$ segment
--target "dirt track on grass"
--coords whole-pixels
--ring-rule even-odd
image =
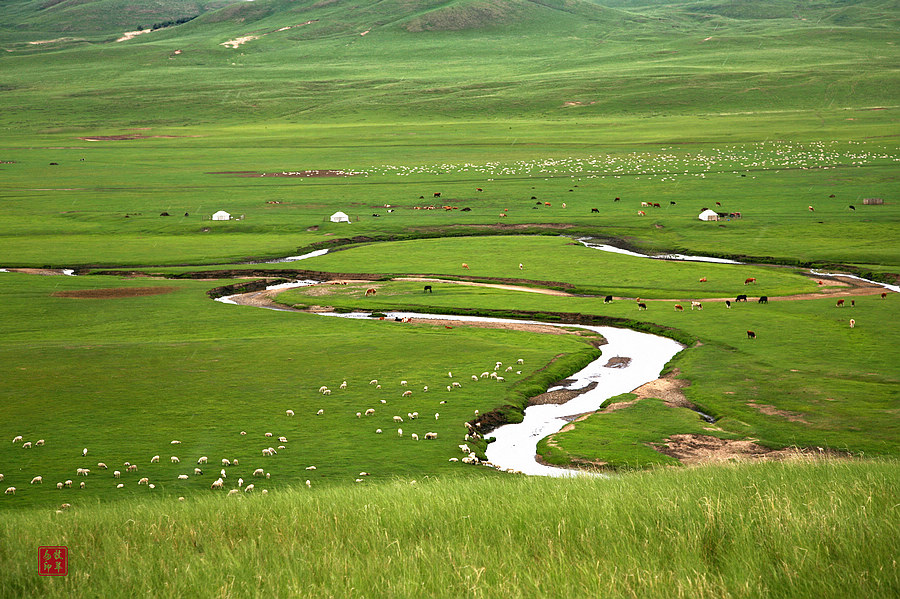
[[[116,299],[166,294],[174,292],[177,288],[169,286],[162,286],[158,287],[115,288],[87,289],[81,290],[55,291],[50,296],[57,297],[84,299]]]

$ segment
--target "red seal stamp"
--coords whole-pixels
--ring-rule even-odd
[[[42,576],[67,576],[67,563],[68,559],[66,546],[39,546],[39,574]]]

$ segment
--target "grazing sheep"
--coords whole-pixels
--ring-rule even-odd
[[[403,436],[403,432],[402,428],[398,428],[397,431],[399,437],[401,437]]]
[[[283,437],[279,437],[278,440],[281,443],[285,443],[287,442],[287,438],[282,436]],[[236,460],[235,461],[236,463]]]
[[[315,465],[306,467],[306,470],[315,470],[317,469]]]
[[[262,455],[265,456],[270,456],[273,454],[268,450],[270,449],[262,449]]]
[[[228,491],[228,496],[237,495],[241,492],[240,491],[239,489],[233,489]]]
[[[440,415],[438,414],[440,413],[435,413],[435,420],[438,420]]]
[[[73,483],[74,482],[70,479],[67,479],[64,483],[65,487],[70,488],[72,487]]]
[[[232,461],[232,465],[237,466],[239,465],[238,459],[233,459]]]
[[[452,387],[457,388],[461,388],[461,384],[459,382],[455,382],[455,380],[452,384]]]
[[[60,490],[64,488],[64,484],[62,482],[58,482],[56,486],[57,486],[57,489],[61,489]]]
[[[467,454],[471,452],[470,448],[465,444],[462,444],[458,445],[459,448],[462,452]]]
[[[311,488],[311,482],[308,478],[305,482],[306,486],[309,488]]]
[[[245,435],[247,434],[246,431],[240,431],[239,435],[240,434],[241,435]]]
[[[378,380],[376,379],[374,379],[369,382],[370,385],[376,385],[378,384]]]
[[[477,382],[479,380],[478,377],[479,376],[473,375],[471,377],[473,381]]]
[[[517,360],[517,364],[524,364],[524,360],[520,358]]]
[[[382,387],[379,383],[377,386],[376,384],[376,389],[381,389]]]
[[[197,475],[202,475],[203,473],[201,469],[199,468],[194,468],[194,474]]]
[[[42,446],[45,444],[45,440],[43,439],[39,439],[33,444],[36,446]]]
[[[406,390],[408,391],[403,392],[402,397],[409,397],[412,395],[412,391]]]
[[[227,477],[226,473],[224,469],[221,469],[220,472],[220,477],[224,479],[224,478],[228,478]]]
[[[273,433],[269,432],[265,432],[267,433],[264,433],[264,436],[268,438],[273,436]]]
[[[379,403],[383,404],[387,404],[387,401],[383,399],[379,401],[381,402]]]
[[[413,412],[411,416],[412,419],[414,419],[418,418],[419,415],[418,412]]]
[[[158,463],[160,459],[160,455],[156,455],[152,457],[150,461],[152,463]]]
[[[171,455],[170,460],[172,463],[179,463],[180,461],[178,457],[176,456],[172,456]]]
[[[98,468],[103,469],[108,469],[108,467],[105,463],[101,462],[100,461],[97,465]]]
[[[145,484],[149,484],[149,479],[146,477],[142,477],[144,478],[139,479],[138,484],[137,482],[138,485]]]
[[[324,409],[320,409],[317,411],[317,415],[323,415],[324,413]]]
[[[850,319],[849,324],[850,328],[854,328],[855,326],[855,321],[854,319]]]
[[[180,480],[188,480],[189,478],[189,476],[185,474],[182,474],[177,477]]]
[[[408,382],[405,380],[401,380],[400,383],[401,386],[407,386]]]
[[[131,464],[133,465],[129,465],[126,469],[127,472],[135,472],[138,470],[138,466],[135,464]]]
[[[320,387],[319,390],[320,393],[323,393],[328,389],[326,385],[325,387],[324,385]]]
[[[402,417],[398,416],[394,416],[393,419],[393,421],[398,423],[402,423],[403,421]]]
[[[197,463],[198,465],[205,464],[208,462],[208,457],[206,456],[200,456],[202,457],[198,458]]]
[[[224,486],[224,481],[221,477],[211,484],[210,488],[213,489],[222,489]]]
[[[255,488],[254,484],[249,484],[244,490],[244,492],[250,492]]]
[[[427,392],[428,390],[428,386],[424,386],[423,388],[423,392]]]
[[[115,487],[118,489],[124,488],[124,483],[120,483]]]
[[[505,380],[505,378],[501,376],[499,376],[495,379],[500,382],[506,381]]]
[[[26,449],[31,448],[32,446],[32,442],[25,442],[22,447]]]
[[[5,494],[15,494],[16,492],[16,488],[12,486],[10,487],[9,487],[5,490]]]
[[[339,387],[342,390],[347,388],[347,381],[343,381]]]
[[[239,477],[237,485],[240,487],[242,486],[244,481],[242,477]]]
[[[447,391],[451,391],[452,389],[453,388],[449,385],[447,385]]]
[[[30,482],[30,484],[42,484],[43,481],[42,476],[35,476]]]
[[[149,489],[151,489],[151,490],[156,488],[155,484],[152,483],[148,485]]]
[[[86,449],[85,447],[82,452],[83,457],[85,457],[87,455],[88,451],[87,447]]]
[[[356,412],[356,416],[357,418],[361,418],[362,417],[362,413],[360,412]]]
[[[177,440],[173,440],[169,443],[174,445],[177,444],[181,444],[181,441]]]
[[[266,479],[270,479],[271,475],[271,474],[267,472],[266,474],[265,472],[265,477]]]
[[[252,474],[254,476],[264,476],[264,470],[261,468],[257,468],[259,469],[254,470]]]
[[[437,438],[437,433],[435,432],[429,432],[424,435],[424,439],[427,440],[436,440]]]
[[[486,371],[482,373],[481,373],[480,377],[482,378],[486,378],[490,376],[490,373]]]
[[[75,471],[77,475],[87,476],[90,472],[90,470],[85,468],[79,468]]]
[[[453,462],[458,462],[459,460],[458,458],[454,457],[451,458],[450,457],[448,461]]]
[[[114,478],[120,478],[121,474],[122,473],[118,470],[115,470],[113,473]]]
[[[268,490],[267,489],[263,489],[261,492],[261,494],[266,495],[268,494]]]
[[[420,439],[416,433],[412,433],[411,436],[412,440],[417,441]]]
[[[326,389],[323,393],[323,395],[329,395],[331,394],[331,390],[330,389]]]
[[[23,441],[23,437],[20,435],[13,437],[12,443],[15,443]]]
[[[286,415],[290,417],[292,417],[295,415],[293,410],[286,410]]]
[[[230,466],[231,464],[230,460],[225,458],[224,458],[221,460],[222,466]]]
[[[374,415],[375,411],[375,410],[370,408],[365,411],[365,415],[367,416],[371,416]]]
[[[376,434],[381,434],[383,432],[382,429],[379,428],[375,430]]]

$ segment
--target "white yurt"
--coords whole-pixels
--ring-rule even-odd
[[[217,221],[226,221],[231,219],[231,215],[228,212],[220,210],[212,215],[212,220]]]
[[[719,217],[717,213],[711,209],[707,209],[700,213],[698,218],[703,221],[718,221]]]
[[[336,223],[341,222],[345,222],[349,223],[350,221],[348,215],[343,212],[339,211],[330,216],[330,221]]]

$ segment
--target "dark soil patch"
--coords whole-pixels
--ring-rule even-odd
[[[546,392],[529,399],[528,406],[537,405],[555,404],[558,405],[563,404],[577,397],[594,389],[599,384],[597,380],[584,387],[579,389],[564,389]]]
[[[76,290],[68,291],[57,291],[50,294],[54,297],[61,297],[83,299],[115,299],[165,294],[171,293],[177,289],[176,287],[166,286],[154,287],[119,288],[97,289]]]
[[[271,173],[256,171],[238,171],[208,172],[204,174],[223,175],[227,175],[241,177],[284,177],[295,178],[300,177],[311,178],[334,177],[347,177],[356,175],[357,173],[339,170],[333,170],[325,169],[323,170],[293,171],[271,172]]]

